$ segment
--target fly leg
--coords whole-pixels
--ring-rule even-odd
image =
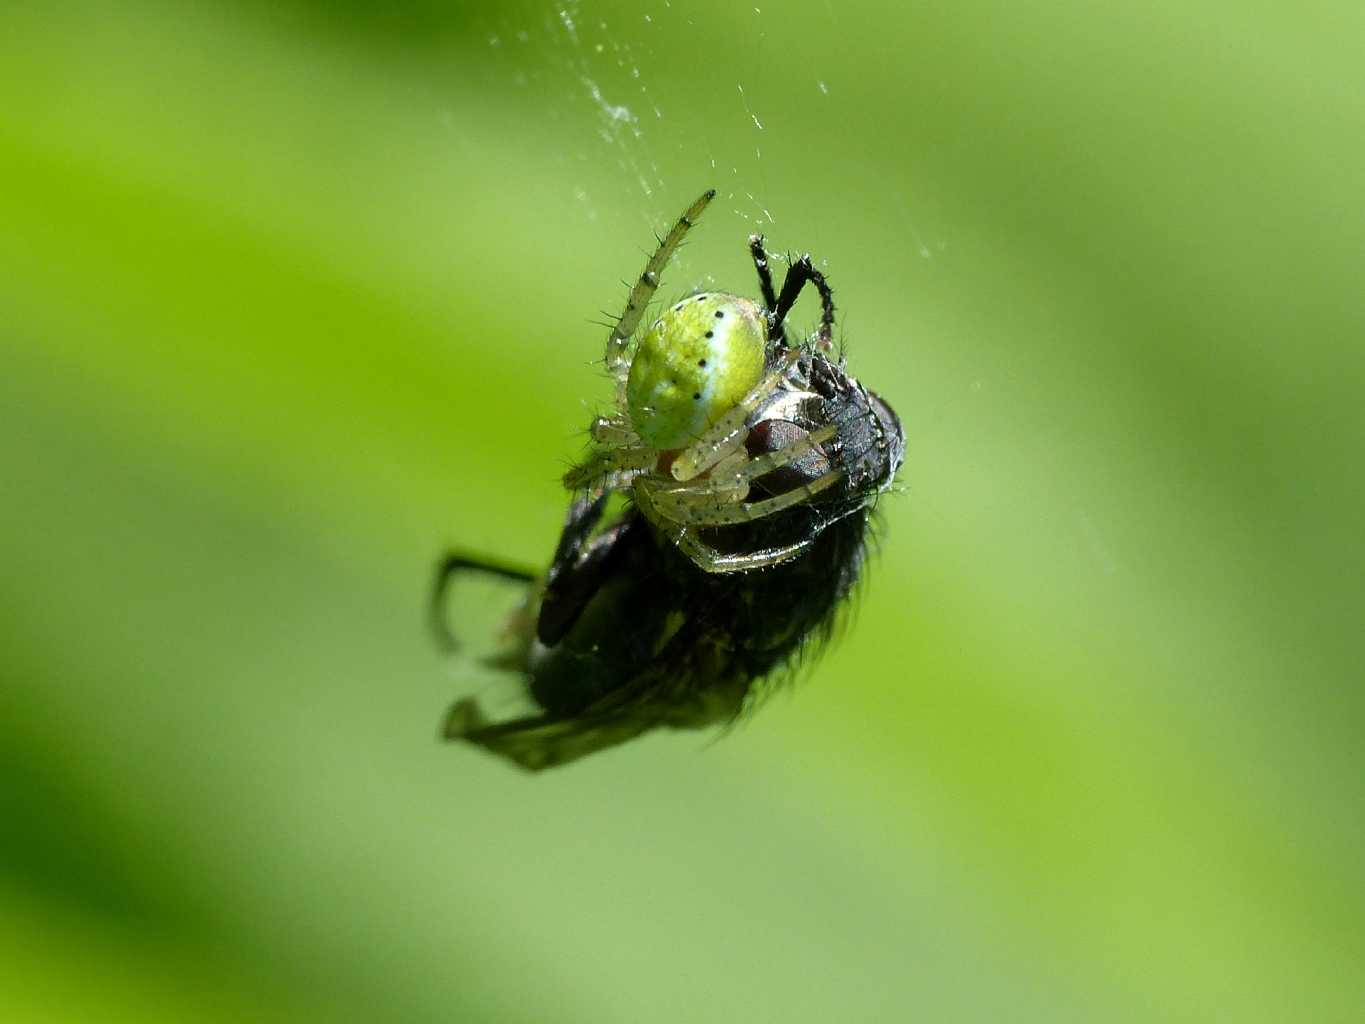
[[[488,558],[453,552],[446,555],[438,564],[429,601],[429,622],[438,647],[446,653],[454,653],[458,648],[458,642],[449,626],[446,613],[447,595],[456,576],[465,572],[476,572],[529,584],[535,579],[536,573],[530,570]]]
[[[572,501],[553,561],[547,573],[537,623],[537,638],[547,646],[553,646],[568,632],[610,571],[612,557],[618,541],[632,521],[628,516],[596,536],[591,534],[600,520],[608,498],[604,495],[595,499],[580,497]]]
[[[817,333],[816,348],[823,353],[828,353],[833,347],[832,338],[835,316],[835,309],[831,290],[823,274],[814,266],[808,253],[789,266],[775,307],[772,311],[770,319],[770,333],[784,330],[785,318],[795,303],[802,288],[808,283],[815,287],[821,300],[822,310],[821,322]]]

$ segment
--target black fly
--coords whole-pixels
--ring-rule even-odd
[[[790,265],[779,293],[774,289],[761,236],[749,239],[763,304],[722,292],[690,296],[667,310],[639,339],[632,339],[668,259],[715,194],[708,191],[681,216],[641,275],[607,344],[607,366],[617,381],[616,414],[593,421],[594,453],[564,478],[574,497],[550,565],[544,574],[456,554],[439,565],[432,608],[439,636],[453,649],[444,609],[451,583],[467,572],[493,574],[524,584],[527,595],[505,630],[505,647],[486,664],[510,674],[533,710],[496,721],[472,697],[459,700],[446,717],[444,735],[486,748],[532,770],[559,765],[661,726],[692,729],[732,721],[751,700],[759,681],[791,663],[804,648],[828,637],[838,608],[862,572],[873,502],[889,486],[903,459],[906,440],[895,412],[833,360],[834,297],[808,255]],[[814,286],[823,304],[819,330],[805,343],[787,339],[786,317],[805,284]],[[615,492],[630,499],[618,511],[607,510]]]

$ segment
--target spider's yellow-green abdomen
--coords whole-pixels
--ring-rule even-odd
[[[705,293],[684,299],[665,312],[641,338],[630,365],[627,387],[628,410],[633,428],[647,446],[663,450],[683,448],[740,401],[764,374],[765,323],[761,308],[746,298],[722,293]]]

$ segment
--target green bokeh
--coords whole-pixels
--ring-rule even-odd
[[[686,1],[641,5],[164,4],[8,4],[0,18],[0,1020],[924,1021],[1349,1021],[1365,1007],[1362,696],[1365,68],[1360,5],[1006,3],[749,7]],[[911,438],[903,492],[886,497],[881,550],[852,629],[798,688],[720,742],[662,734],[539,778],[434,740],[439,716],[459,688],[422,633],[423,593],[436,553],[453,543],[525,562],[548,558],[565,501],[556,477],[581,451],[587,418],[606,401],[598,311],[618,309],[658,230],[711,184],[721,194],[667,277],[665,299],[697,284],[750,289],[746,234],[827,261],[854,372],[894,402]]]

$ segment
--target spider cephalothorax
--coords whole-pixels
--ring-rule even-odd
[[[641,319],[672,253],[715,195],[707,191],[676,222],[642,273],[607,343],[606,364],[616,384],[615,413],[592,422],[593,453],[564,477],[573,497],[551,564],[542,574],[479,558],[448,555],[438,573],[434,602],[440,636],[453,647],[443,612],[446,584],[468,569],[527,583],[526,602],[509,622],[507,648],[487,664],[516,675],[531,712],[495,721],[478,700],[458,700],[446,719],[445,736],[471,742],[534,770],[560,764],[661,726],[696,728],[733,719],[751,699],[754,685],[829,633],[834,615],[862,571],[872,501],[890,485],[904,455],[905,439],[895,413],[832,358],[834,306],[831,290],[808,256],[791,263],[779,293],[773,287],[762,237],[750,238],[762,303],[716,290],[690,295],[669,307],[636,339]],[[790,341],[785,319],[808,282],[820,295],[823,316],[812,339]],[[606,516],[613,492],[632,499],[621,512]]]
[[[829,521],[860,508],[889,485],[904,455],[904,438],[896,414],[831,360],[834,303],[829,285],[807,255],[790,265],[780,292],[775,294],[762,236],[751,236],[750,248],[759,277],[763,306],[738,295],[712,292],[689,296],[664,311],[632,348],[630,341],[669,258],[715,194],[707,191],[677,221],[634,286],[624,313],[608,339],[606,365],[617,382],[617,412],[594,421],[590,430],[599,447],[590,458],[565,476],[566,487],[595,495],[628,488],[642,514],[704,571],[729,572],[761,568],[801,554]],[[789,542],[738,551],[721,549],[713,531],[772,517],[800,504],[822,510],[805,518],[805,533]],[[793,345],[786,336],[786,317],[807,282],[819,292],[823,313],[818,331],[810,343]]]

